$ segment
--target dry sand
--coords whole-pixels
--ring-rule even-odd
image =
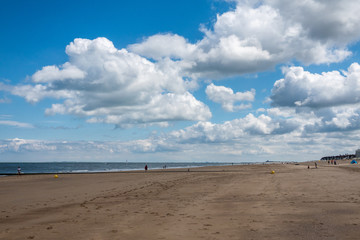
[[[307,164],[296,165],[292,164],[253,165],[199,168],[189,171],[152,171],[145,173],[69,174],[60,175],[56,180],[52,175],[12,176],[0,178],[0,239],[190,239],[360,239],[360,167],[353,165],[343,164],[339,166],[329,166],[322,162],[316,170],[311,162],[311,169],[307,169]],[[273,169],[276,173],[270,174]]]

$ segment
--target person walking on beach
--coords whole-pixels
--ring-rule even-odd
[[[21,175],[21,168],[22,167],[18,166],[17,171],[18,175]]]
[[[317,168],[317,163],[315,161],[315,168]]]
[[[148,169],[148,166],[146,164],[145,166],[145,171],[149,170]]]

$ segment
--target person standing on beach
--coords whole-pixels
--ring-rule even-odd
[[[21,168],[22,167],[18,166],[17,171],[18,175],[21,175]]]
[[[148,169],[148,166],[146,164],[145,166],[145,171],[149,170]]]
[[[315,161],[315,168],[317,168],[317,163]]]

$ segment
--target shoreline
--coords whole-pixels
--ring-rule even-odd
[[[144,172],[144,168],[138,168],[136,169],[132,169],[110,170],[76,170],[72,172],[68,171],[60,172],[62,171],[44,172],[22,172],[21,176],[28,175],[40,175],[63,174],[85,174],[108,173],[121,173]],[[264,164],[268,164],[281,163],[279,162],[271,162],[267,163],[263,162],[257,162],[249,163],[251,162],[237,163],[224,163],[224,165],[220,162],[215,162],[216,165],[193,166],[191,165],[187,167],[172,167],[172,166],[165,168],[159,167],[151,168],[147,171],[175,171],[173,172],[180,171],[187,171],[187,169],[197,169],[211,167],[215,167],[236,166],[245,165]],[[15,172],[9,173],[1,173],[0,171],[0,176],[10,176],[19,175]],[[173,163],[177,164],[179,162],[170,162],[169,164],[173,164]],[[21,165],[23,163],[12,163],[17,165]],[[40,163],[41,164],[45,162],[37,162],[32,164]],[[187,162],[181,163],[179,164],[186,164]],[[204,164],[212,164],[207,162]],[[98,163],[96,162],[88,162],[91,163]],[[52,162],[46,162],[48,164]],[[59,164],[64,163],[63,161]],[[146,165],[146,163],[143,164]],[[80,162],[75,162],[78,163]],[[121,163],[123,162],[118,162]]]
[[[199,171],[200,172],[216,172],[220,170],[200,170],[203,169],[223,167],[243,166],[250,165],[277,165],[275,164],[289,165],[312,166],[312,164],[317,163],[321,166],[331,166],[333,165],[327,164],[327,160],[309,160],[311,161],[295,162],[290,161],[288,162],[280,161],[258,162],[233,163],[225,163],[225,165],[215,165],[201,166],[179,167],[155,168],[151,168],[146,171],[143,169],[136,169],[130,170],[128,169],[111,171],[89,171],[83,170],[85,171],[64,172],[54,171],[55,172],[22,173],[20,176],[43,175],[53,175],[55,174],[60,175],[93,174],[112,174],[133,173],[156,172],[166,173],[177,172],[188,172],[188,170],[195,172]],[[337,166],[346,164],[350,165],[351,159],[342,159],[337,161]],[[18,173],[0,173],[0,177],[17,176],[19,177]],[[45,163],[51,163],[50,161]],[[43,163],[41,162],[35,162],[38,163]],[[215,162],[218,164],[220,162]]]
[[[86,168],[86,164],[90,164],[87,169],[76,169],[76,166],[72,166],[75,170],[60,170],[34,172],[34,170],[29,170],[25,171],[23,170],[21,175],[52,174],[83,174],[90,173],[88,174],[99,173],[112,173],[135,172],[139,172],[144,171],[143,166],[148,165],[149,167],[149,171],[160,170],[172,170],[176,171],[178,169],[192,169],[204,167],[221,166],[230,166],[235,164],[231,163],[227,163],[215,162],[213,164],[208,162],[200,163],[196,162],[192,163],[184,162],[175,162],[161,163],[157,162],[151,163],[141,163],[143,162],[136,163],[114,162],[110,163],[102,162],[48,162],[25,162],[21,163],[19,162],[17,163],[0,163],[0,168],[4,165],[9,164],[13,165],[12,168],[18,168],[14,166],[22,166],[28,164],[37,164],[41,165],[46,164],[59,164],[60,169],[62,164],[85,164],[85,166],[81,166],[81,168]],[[126,164],[125,167],[128,164],[141,164],[142,167],[128,168],[116,168],[121,166],[116,166],[112,169],[94,169],[90,166],[93,164],[105,164],[106,167],[108,163],[109,164]],[[0,172],[0,175],[8,175],[10,176],[19,174],[15,171]],[[250,163],[237,163],[235,165],[252,164]],[[151,164],[159,165],[152,168]],[[187,166],[175,166],[179,164]],[[9,168],[8,166],[4,166],[5,168]],[[164,169],[164,163],[166,167]]]

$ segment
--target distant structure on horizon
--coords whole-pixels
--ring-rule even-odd
[[[334,156],[330,156],[322,157],[321,160],[336,160],[347,159],[360,158],[360,149],[357,149],[355,153],[356,154],[347,154]]]
[[[360,149],[357,149],[355,153],[356,158],[360,158]]]

